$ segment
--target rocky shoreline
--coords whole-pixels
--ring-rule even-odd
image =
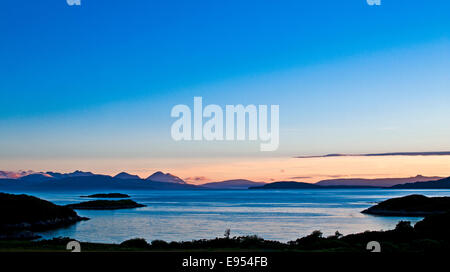
[[[73,209],[66,207],[57,205],[45,200],[40,199],[32,196],[24,195],[19,195],[0,193],[0,239],[34,239],[40,236],[33,232],[42,231],[68,226],[84,220],[89,220],[89,218],[79,216]]]

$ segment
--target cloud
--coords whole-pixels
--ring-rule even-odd
[[[196,182],[203,181],[207,181],[211,180],[204,176],[195,176],[193,177],[188,177],[183,180],[188,181],[192,181]]]
[[[313,177],[305,176],[294,176],[296,177],[291,177],[288,179],[308,179]]]
[[[28,175],[36,173],[38,173],[31,170],[26,170],[28,171],[19,170],[21,171],[0,171],[0,179],[15,179]]]
[[[333,178],[337,178],[348,177],[348,175],[322,175],[322,177]]]
[[[446,156],[450,155],[450,151],[441,151],[437,152],[401,152],[383,153],[379,153],[357,154],[331,154],[315,156],[297,156],[294,158],[319,158],[336,157],[340,157],[361,156],[371,157],[388,156]]]

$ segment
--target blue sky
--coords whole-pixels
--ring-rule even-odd
[[[354,153],[450,150],[450,110],[448,106],[450,101],[450,2],[442,1],[382,0],[382,6],[368,6],[365,0],[339,1],[324,0],[316,1],[140,1],[82,0],[82,6],[68,6],[64,0],[52,1],[6,1],[0,11],[0,160],[22,159],[65,158],[188,158],[192,157],[211,158],[231,156],[287,156],[332,153]],[[202,96],[205,104],[279,104],[281,128],[280,148],[276,152],[260,154],[257,143],[174,143],[170,137],[170,109],[177,104],[192,104],[193,96]]]

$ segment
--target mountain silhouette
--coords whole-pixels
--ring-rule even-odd
[[[287,181],[278,181],[280,182],[275,182],[266,184],[262,186],[251,187],[248,189],[304,189],[367,189],[382,188],[380,187],[368,186],[364,186],[354,185],[356,186],[348,185],[334,185],[326,186],[303,182]]]
[[[275,182],[263,185],[263,186],[251,187],[248,189],[322,189],[323,187],[321,186],[309,183],[290,181],[278,181],[280,182]]]
[[[77,190],[81,191],[104,190],[138,190],[142,189],[169,190],[192,189],[204,189],[196,185],[187,184],[179,178],[170,174],[156,173],[149,177],[150,179],[141,179],[137,176],[135,176],[126,173],[113,177],[105,175],[100,175],[89,172],[75,171],[76,172],[64,174],[52,172],[33,174],[16,179],[0,179],[0,190],[21,190],[44,191],[56,191]]]
[[[24,176],[20,178],[18,178],[22,181],[35,182],[39,182],[46,181],[53,178],[51,175],[43,173],[34,173],[36,174],[32,174]]]
[[[386,178],[364,179],[360,178],[340,179],[333,179],[323,180],[316,183],[315,184],[323,186],[343,186],[341,185],[350,186],[364,186],[385,187],[389,187],[401,184],[416,182],[433,181],[438,180],[443,178],[441,177],[429,177],[418,175],[414,177],[402,178]]]
[[[166,173],[166,174],[160,171],[156,172],[150,176],[145,179],[149,181],[159,182],[163,182],[181,184],[186,184],[186,182],[180,178],[169,173]]]
[[[136,175],[132,175],[125,172],[122,172],[113,177],[115,178],[122,179],[140,179],[140,177]]]
[[[396,185],[389,188],[396,189],[450,189],[450,177],[446,178],[444,178],[439,180],[423,182],[417,182],[404,184]]]
[[[78,170],[72,173],[42,172],[27,171],[28,175],[22,176],[6,171],[0,171],[4,174],[0,180],[0,190],[36,190],[40,191],[51,190],[118,190],[124,189],[129,190],[145,189],[166,190],[203,189],[310,189],[367,188],[420,189],[450,189],[450,178],[433,180],[438,177],[426,177],[419,175],[415,177],[405,178],[373,179],[345,179],[325,180],[314,184],[302,182],[288,181],[281,181],[269,183],[256,182],[244,179],[239,179],[208,183],[201,185],[195,185],[189,184],[177,176],[159,171],[155,172],[146,179],[142,179],[138,176],[122,172],[113,177],[106,175],[95,174],[91,172],[85,172]],[[416,180],[420,181],[418,182],[403,183],[408,181],[415,181]],[[402,183],[392,186],[388,186],[388,184]],[[12,176],[17,178],[3,178]]]
[[[0,179],[14,179],[18,178],[31,174],[35,173],[36,172],[30,170],[28,171],[0,171]]]
[[[48,172],[44,173],[47,174],[54,178],[59,179],[73,177],[86,177],[93,176],[97,175],[92,173],[93,172],[85,172],[78,170],[75,171],[71,173],[65,173],[65,174],[53,172]]]
[[[236,179],[234,180],[229,180],[218,182],[214,182],[202,184],[201,186],[206,188],[217,189],[247,189],[250,187],[258,186],[262,186],[266,184],[267,183],[260,182],[256,182],[244,179]]]

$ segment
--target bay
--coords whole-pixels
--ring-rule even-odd
[[[131,238],[143,238],[147,240],[184,241],[222,237],[226,229],[231,229],[231,236],[250,235],[257,235],[265,239],[284,241],[290,241],[309,234],[315,230],[320,230],[326,235],[331,235],[338,231],[343,234],[348,234],[372,230],[385,230],[394,228],[399,220],[407,220],[415,223],[422,218],[402,217],[384,217],[361,214],[361,211],[379,202],[390,198],[414,194],[422,194],[428,196],[450,196],[450,190],[403,190],[381,189],[338,189],[324,190],[222,190],[138,191],[120,192],[129,194],[133,200],[147,206],[142,208],[108,211],[77,210],[79,215],[91,218],[90,220],[81,222],[66,228],[39,233],[45,240],[57,237],[67,237],[86,242],[118,243]],[[60,192],[42,193],[31,194],[61,205],[85,201],[80,195],[99,192]]]

